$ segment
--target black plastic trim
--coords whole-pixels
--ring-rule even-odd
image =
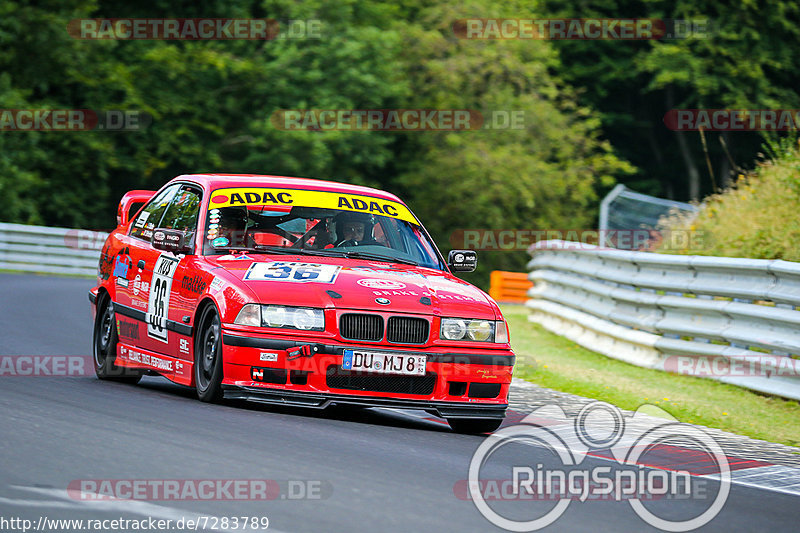
[[[516,356],[484,354],[467,354],[431,353],[418,350],[408,350],[386,349],[382,346],[366,346],[364,350],[375,350],[392,353],[420,353],[426,355],[429,362],[463,364],[474,364],[492,366],[514,366]],[[323,344],[299,341],[289,341],[277,339],[265,339],[241,336],[223,333],[223,344],[230,346],[277,350],[284,350],[310,344],[319,347],[319,353],[335,355],[342,355],[345,349],[360,349],[356,346],[347,346]]]
[[[486,418],[503,419],[509,404],[491,404],[481,405],[472,403],[466,404],[420,400],[414,400],[308,392],[303,392],[264,388],[227,385],[223,385],[224,397],[228,399],[246,400],[272,404],[308,407],[323,409],[332,404],[353,404],[374,407],[383,407],[417,409],[432,411],[445,418]]]
[[[145,312],[116,302],[114,302],[114,308],[115,312],[127,317],[143,322],[147,321]],[[193,328],[179,322],[171,320],[167,320],[166,323],[167,330],[173,331],[181,335],[192,336]]]

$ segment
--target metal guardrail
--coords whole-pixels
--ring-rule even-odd
[[[561,241],[545,241],[530,247],[529,277],[535,286],[528,291],[529,319],[594,351],[641,366],[711,378],[766,393],[800,400],[800,264],[786,261],[672,255],[603,249],[584,244]]]
[[[86,276],[96,276],[100,252],[107,234],[102,232],[83,230],[4,223],[0,223],[0,269],[31,272],[35,273],[66,274]]]

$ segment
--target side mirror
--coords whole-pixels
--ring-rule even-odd
[[[147,203],[157,191],[145,190],[133,190],[125,194],[120,201],[117,214],[117,222],[118,226],[125,226],[141,208],[146,203]]]
[[[477,263],[477,253],[473,250],[453,250],[449,252],[448,261],[448,267],[454,272],[472,272],[476,269]]]
[[[157,228],[153,230],[151,241],[152,246],[156,249],[169,252],[176,254],[187,254],[193,251],[191,240],[187,238],[187,233],[179,230],[161,228]]]

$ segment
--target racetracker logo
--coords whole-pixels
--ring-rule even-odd
[[[78,356],[10,355],[0,356],[0,377],[62,377],[91,376],[95,375],[92,356]]]
[[[462,39],[493,40],[497,39],[536,40],[646,40],[708,38],[710,31],[710,24],[708,20],[616,18],[601,19],[589,18],[543,19],[518,19],[496,18],[494,19],[460,19],[453,23],[452,29],[455,36]]]
[[[782,377],[800,377],[800,356],[790,356],[759,354],[754,354],[740,357],[675,355],[667,357],[664,361],[664,370],[676,373],[700,377],[759,377],[763,378]]]
[[[0,109],[0,131],[51,131],[66,132],[89,131],[137,131],[145,128],[152,123],[152,116],[146,113],[134,110],[104,110],[70,109]]]
[[[631,417],[626,417],[616,407],[600,402],[590,402],[573,418],[568,418],[560,407],[551,405],[540,408],[524,418],[520,424],[500,429],[483,441],[474,454],[469,469],[468,484],[469,496],[482,515],[494,525],[514,532],[535,531],[552,524],[565,513],[571,502],[597,500],[627,501],[638,516],[652,527],[675,532],[690,531],[706,524],[718,514],[726,502],[730,488],[730,471],[726,456],[714,440],[698,428],[646,415],[644,406]],[[712,487],[709,479],[693,480],[689,472],[679,468],[661,469],[642,466],[649,464],[663,464],[663,456],[673,450],[682,450],[691,455],[691,461],[684,457],[673,461],[674,465],[703,462],[707,473],[718,475],[720,482]],[[644,505],[651,500],[687,500],[710,502],[699,507]],[[583,463],[587,455],[609,456],[612,462],[595,466]],[[498,480],[497,474],[507,471],[509,477]],[[489,494],[487,487],[504,487]],[[488,502],[507,499],[502,506]],[[527,464],[520,460],[526,457],[535,458]],[[457,483],[454,489],[458,497],[461,484]],[[666,412],[659,410],[658,416],[670,417]],[[513,508],[514,501],[525,508]]]
[[[526,251],[532,246],[536,246],[536,250],[556,249],[561,250],[599,249],[648,250],[688,250],[701,251],[705,245],[704,232],[700,231],[679,230],[621,229],[612,230],[582,229],[558,230],[554,229],[542,230],[514,229],[461,229],[453,232],[450,237],[452,248],[488,251]]]
[[[252,501],[291,500],[320,500],[330,498],[334,489],[330,482],[321,480],[224,479],[86,479],[71,481],[67,488],[68,495],[74,500],[89,501],[113,501],[126,500],[149,501]]]
[[[667,128],[676,131],[787,131],[800,129],[800,109],[771,109],[749,110],[717,109],[672,109],[665,114],[663,120]]]
[[[520,110],[497,110],[485,112],[460,109],[375,109],[369,110],[347,109],[299,109],[295,110],[275,110],[269,120],[276,129],[287,131],[447,131],[488,130],[520,130],[525,128],[525,112]]]
[[[103,40],[262,40],[285,39],[320,39],[322,35],[322,21],[317,19],[302,20],[298,19],[283,21],[272,19],[187,18],[165,19],[156,18],[136,19],[114,18],[116,19],[72,19],[66,27],[70,36],[76,39]]]

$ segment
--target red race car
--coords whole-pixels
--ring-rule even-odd
[[[135,383],[145,374],[159,374],[179,384],[195,387],[201,401],[215,402],[224,398],[320,408],[337,403],[420,409],[446,418],[454,430],[472,433],[497,429],[505,414],[514,361],[506,324],[496,303],[485,293],[451,274],[472,271],[478,258],[473,250],[454,250],[446,263],[425,229],[407,206],[394,195],[375,189],[319,180],[268,176],[207,174],[178,176],[158,191],[131,191],[122,198],[117,212],[118,227],[107,237],[98,266],[98,285],[89,292],[94,318],[93,351],[97,377]]]

